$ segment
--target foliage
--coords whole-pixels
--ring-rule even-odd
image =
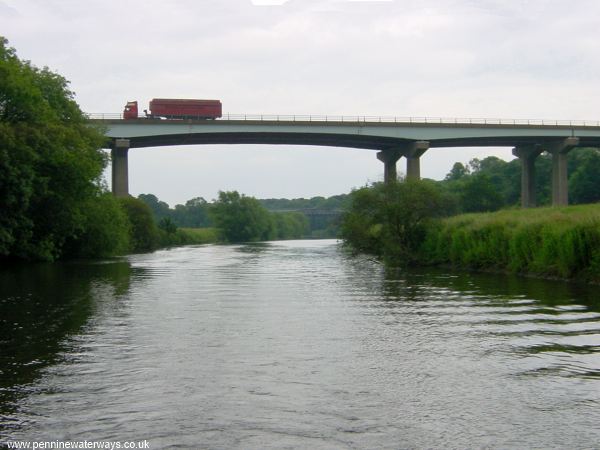
[[[306,237],[335,237],[337,234],[340,212],[345,206],[348,200],[348,195],[338,195],[327,198],[321,197],[314,197],[310,199],[273,199],[257,200],[270,212],[278,214],[293,214],[294,220],[289,217],[283,218],[277,215],[272,216],[273,225],[276,229],[275,238],[284,239]],[[209,227],[213,225],[209,212],[211,204],[201,197],[197,197],[187,201],[184,205],[179,204],[172,208],[152,194],[142,194],[137,197],[146,203],[152,210],[157,224],[163,219],[168,217],[177,227],[198,228]],[[300,228],[304,231],[299,233]]]
[[[560,208],[544,208],[500,211],[495,213],[462,215],[446,219],[436,226],[428,229],[426,238],[421,249],[422,263],[447,264],[468,268],[505,270],[518,273],[528,273],[562,278],[581,277],[589,280],[600,281],[600,205],[583,205]]]
[[[166,217],[170,217],[170,209],[168,204],[164,202],[159,200],[155,195],[151,194],[140,194],[137,198],[145,203],[149,206],[152,211],[154,216],[158,222],[162,219]]]
[[[84,222],[83,231],[75,238],[68,242],[65,251],[65,257],[93,258],[113,256],[127,253],[130,249],[131,233],[131,225],[127,216],[119,201],[109,192],[96,197],[90,198],[84,208]]]
[[[151,209],[145,203],[138,199],[131,197],[118,199],[128,218],[131,228],[131,250],[135,252],[144,252],[153,250],[157,248],[159,243],[159,233],[153,217]]]
[[[337,210],[344,209],[347,205],[349,200],[349,196],[345,194],[340,194],[326,198],[321,196],[313,197],[309,199],[302,198],[290,199],[262,199],[258,201],[269,210],[274,211],[309,210],[313,209],[324,210]]]
[[[173,232],[167,232],[163,229],[159,229],[159,247],[168,247],[184,245],[199,245],[219,242],[218,241],[218,234],[216,228],[178,228]]]
[[[570,199],[572,204],[591,203],[600,201],[600,177],[597,175],[600,174],[600,150],[589,148],[584,149],[578,149],[571,152],[569,160],[570,171],[569,186],[569,193]]]
[[[340,219],[342,211],[346,209],[349,202],[349,195],[345,194],[332,196],[327,198],[320,196],[307,199],[303,198],[287,199],[263,199],[259,200],[267,209],[273,212],[282,211],[303,213],[308,219],[308,230],[304,235],[313,238],[332,238],[337,236],[339,228]]]
[[[347,244],[356,250],[375,254],[394,263],[408,263],[415,259],[426,231],[434,219],[447,213],[444,196],[435,183],[425,180],[421,181],[408,180],[386,184],[380,183],[351,192],[350,206],[343,218],[340,234]]]
[[[0,256],[10,256],[31,259],[53,260],[63,256],[67,249],[72,249],[74,242],[81,242],[81,236],[97,234],[99,228],[87,229],[92,225],[91,216],[97,215],[98,211],[87,211],[95,200],[101,201],[102,190],[99,182],[106,160],[100,149],[104,140],[102,133],[88,125],[85,117],[76,103],[65,79],[45,68],[39,69],[24,61],[19,60],[4,38],[0,38],[0,211]]]
[[[461,179],[469,174],[470,170],[468,166],[464,166],[461,162],[456,162],[453,166],[450,172],[446,175],[445,180],[448,181],[456,181]]]
[[[495,211],[499,209],[503,206],[503,200],[492,180],[490,176],[484,173],[478,173],[465,179],[461,186],[459,197],[461,202],[463,212],[480,212]]]
[[[173,234],[177,232],[177,227],[173,221],[168,217],[164,217],[159,221],[158,226],[158,228],[168,234]]]
[[[228,192],[220,191],[218,199],[211,206],[209,213],[212,221],[219,230],[221,234],[221,239],[227,242],[245,242],[269,240],[274,237],[274,227],[269,212],[254,198],[241,195],[236,191],[230,191]]]
[[[203,197],[197,197],[189,200],[183,205],[177,204],[174,209],[171,209],[168,204],[159,200],[154,194],[141,194],[137,197],[151,208],[157,223],[166,218],[172,221],[173,224],[180,227],[187,227],[198,228],[211,226],[211,222],[208,213],[209,205]]]
[[[218,230],[215,228],[208,227],[206,228],[181,228],[177,231],[184,233],[189,241],[185,243],[194,244],[201,244],[214,243],[218,241]]]
[[[458,161],[440,184],[443,189],[455,196],[458,202],[458,211],[463,212],[476,212],[495,211],[503,208],[519,206],[520,202],[521,172],[521,162],[517,159],[507,162],[495,157],[491,156],[481,160],[473,159],[466,166]],[[569,198],[571,204],[590,203],[600,201],[600,178],[596,177],[600,170],[600,150],[591,148],[576,148],[569,153],[568,163],[569,185]],[[535,183],[536,204],[543,206],[551,204],[552,156],[547,154],[543,154],[536,158],[535,167],[536,176]]]
[[[304,214],[297,212],[288,212],[284,213],[270,213],[273,220],[273,226],[275,230],[275,239],[299,239],[305,236],[309,233],[309,221]]]

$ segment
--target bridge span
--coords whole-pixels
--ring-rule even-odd
[[[377,157],[384,165],[384,181],[389,182],[397,178],[396,163],[405,156],[407,178],[420,179],[420,158],[426,151],[444,147],[469,147],[504,146],[513,148],[513,154],[522,161],[522,207],[535,207],[535,159],[544,151],[551,153],[553,160],[552,197],[554,205],[568,205],[567,166],[567,154],[575,147],[600,147],[600,121],[564,121],[496,119],[454,119],[300,116],[260,116],[238,115],[215,120],[165,120],[141,118],[132,120],[124,120],[115,115],[90,114],[91,121],[103,125],[112,150],[112,189],[116,196],[128,196],[128,151],[132,148],[178,145],[223,144],[265,144],[310,145],[358,148],[377,151]]]

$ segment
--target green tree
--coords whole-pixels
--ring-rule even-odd
[[[275,230],[275,237],[278,239],[298,239],[306,236],[309,232],[309,223],[308,219],[304,214],[297,212],[286,212],[284,213],[271,213],[274,222]]]
[[[84,226],[82,231],[77,237],[70,240],[66,246],[64,254],[68,257],[91,258],[104,257],[128,253],[131,247],[131,225],[127,216],[118,199],[110,193],[106,193],[97,197],[90,198],[85,206]]]
[[[128,197],[119,199],[122,206],[129,220],[131,233],[130,237],[131,241],[131,250],[135,252],[145,252],[153,250],[157,248],[159,240],[158,229],[154,220],[151,209],[147,204],[140,200],[132,197]]]
[[[158,228],[169,234],[173,234],[177,232],[177,227],[175,223],[168,217],[164,217],[159,221],[158,226]]]
[[[461,179],[469,174],[470,172],[469,168],[464,166],[461,162],[456,162],[453,166],[450,172],[446,175],[445,180],[448,181],[456,181]]]
[[[415,259],[425,236],[425,231],[435,218],[445,215],[448,210],[448,204],[442,192],[435,183],[428,180],[408,180],[401,182],[378,184],[352,192],[350,206],[343,218],[341,229],[341,235],[345,242],[355,249],[376,254],[394,263],[407,264]]]
[[[469,177],[461,184],[459,192],[462,208],[464,212],[480,212],[495,211],[499,209],[503,206],[503,200],[501,196],[489,175],[484,173],[480,173]]]
[[[91,127],[76,103],[65,79],[45,68],[39,69],[17,58],[15,50],[7,46],[7,40],[0,37],[0,212],[0,256],[14,256],[23,258],[52,260],[60,257],[86,230],[90,223],[87,213],[91,200],[103,194],[99,179],[106,164],[106,156],[100,150],[105,138],[100,131]]]
[[[569,191],[570,201],[575,204],[580,203],[594,203],[600,201],[600,177],[597,175],[600,174],[600,151],[596,149],[578,149],[579,151],[573,151],[573,171],[569,179]]]
[[[155,195],[151,194],[140,194],[137,198],[145,203],[149,206],[152,211],[158,223],[162,218],[170,216],[171,211],[167,203],[159,200]]]
[[[220,232],[222,239],[228,242],[245,242],[267,240],[273,237],[273,233],[274,229],[272,220],[268,211],[254,198],[241,195],[236,191],[232,191],[226,192],[220,191],[218,199],[212,204],[209,212],[213,222]]]

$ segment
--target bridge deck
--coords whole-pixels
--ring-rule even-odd
[[[469,123],[439,119],[439,123],[432,120],[405,122],[386,120],[378,121],[358,120],[350,121],[348,117],[341,120],[278,120],[263,115],[263,119],[175,120],[143,119],[131,120],[109,119],[94,119],[93,123],[100,123],[107,128],[106,137],[130,139],[130,148],[156,146],[210,144],[278,144],[332,146],[383,150],[412,141],[422,140],[428,141],[431,147],[507,146],[513,147],[540,144],[571,136],[579,137],[581,146],[600,146],[600,122],[556,121],[514,121],[495,119],[468,119]]]

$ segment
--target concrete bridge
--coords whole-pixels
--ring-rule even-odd
[[[307,116],[226,116],[217,120],[166,120],[150,119],[122,120],[116,115],[89,115],[92,122],[100,123],[105,127],[112,151],[112,192],[118,196],[128,196],[128,151],[132,148],[178,145],[221,144],[275,144],[328,146],[358,148],[377,151],[376,157],[384,164],[384,179],[386,183],[397,178],[396,162],[404,156],[407,162],[407,178],[420,179],[420,158],[424,152],[444,147],[467,147],[504,146],[513,148],[513,152],[522,162],[522,207],[535,207],[535,159],[545,150],[553,157],[552,200],[554,205],[568,205],[567,154],[575,147],[600,147],[600,122],[519,120],[505,119],[449,119]]]

